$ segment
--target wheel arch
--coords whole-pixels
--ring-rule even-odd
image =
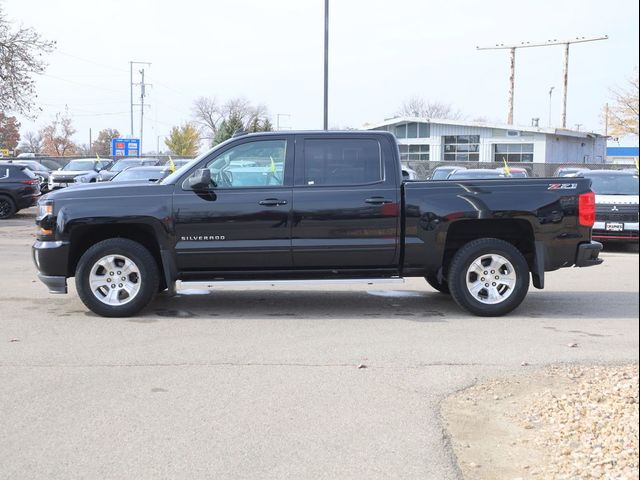
[[[461,220],[454,223],[448,228],[443,255],[442,268],[445,275],[456,252],[463,246],[469,242],[483,238],[496,238],[510,243],[522,253],[526,260],[530,271],[535,271],[536,263],[536,246],[534,230],[528,221],[521,219],[483,219],[479,220]]]
[[[147,248],[155,260],[161,273],[161,278],[164,278],[164,270],[161,252],[161,248],[158,239],[158,234],[152,225],[144,223],[126,223],[120,224],[106,223],[104,224],[78,225],[70,229],[69,243],[71,247],[69,254],[67,270],[70,276],[74,275],[79,261],[83,254],[91,247],[101,241],[112,238],[125,238],[136,242]]]

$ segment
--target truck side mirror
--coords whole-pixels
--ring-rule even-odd
[[[188,185],[190,189],[197,190],[208,190],[211,185],[211,173],[209,169],[205,168],[196,170],[188,179]]]

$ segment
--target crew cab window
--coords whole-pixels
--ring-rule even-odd
[[[211,177],[217,186],[223,188],[261,187],[272,186],[283,186],[287,140],[266,140],[246,143],[231,148],[210,162],[206,166],[211,172]]]
[[[308,186],[337,185],[353,185],[374,183],[383,180],[383,171],[380,144],[375,140],[369,139],[321,139],[317,140],[306,140],[304,147],[304,177],[303,184]]]

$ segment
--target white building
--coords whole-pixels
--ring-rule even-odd
[[[510,163],[572,163],[576,164],[593,163],[604,163],[606,155],[606,140],[604,136],[594,133],[562,129],[493,124],[405,117],[398,117],[375,124],[365,124],[364,128],[370,130],[382,130],[394,133],[399,143],[402,160],[407,161],[497,162],[501,163],[505,160]]]

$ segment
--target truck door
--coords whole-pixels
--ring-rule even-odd
[[[202,163],[198,168],[209,168],[213,184],[208,192],[192,191],[188,186],[188,178],[176,186],[173,207],[177,240],[176,249],[178,268],[183,271],[209,271],[288,268],[292,265],[290,237],[291,231],[290,217],[292,200],[293,150],[292,136],[268,136],[248,138],[235,142]]]
[[[293,200],[292,250],[294,267],[326,269],[397,269],[399,255],[400,213],[399,165],[386,138],[369,135],[340,135],[332,136],[311,134],[296,136],[296,167]]]

